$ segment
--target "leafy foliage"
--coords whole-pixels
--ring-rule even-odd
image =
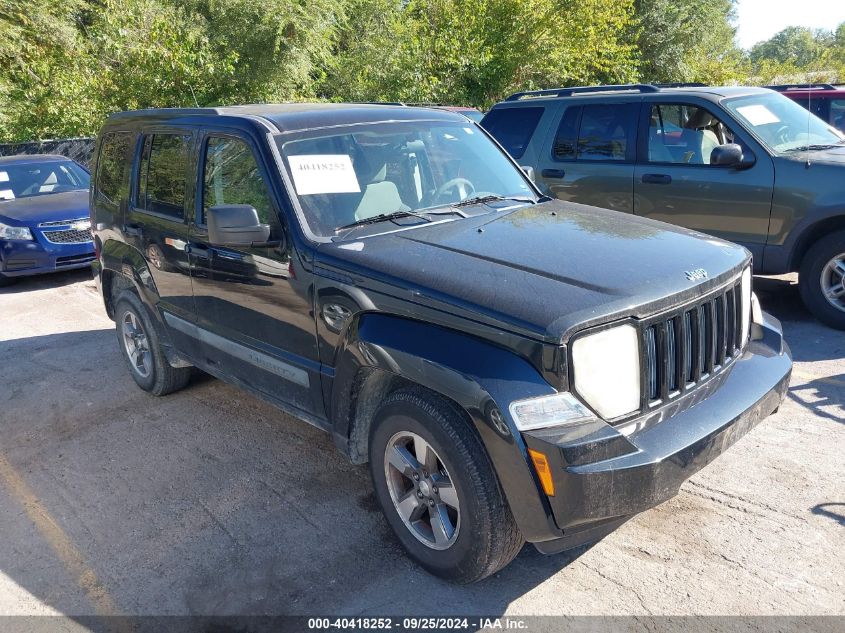
[[[544,87],[636,81],[700,81],[708,83],[786,80],[812,75],[813,80],[831,80],[845,73],[845,23],[833,32],[789,28],[745,53],[736,46],[732,21],[734,0],[263,0],[17,0],[0,0],[0,139],[7,141],[94,134],[110,111],[138,108],[315,99],[365,101],[446,102],[486,107],[514,91]]]
[[[410,0],[406,2],[356,0],[351,4],[346,32],[351,36],[338,41],[336,59],[324,83],[323,92],[337,98],[368,100],[399,100],[413,102],[455,102],[487,106],[514,90],[539,86],[628,81],[636,77],[635,48],[623,40],[632,11],[631,0]]]
[[[641,56],[640,70],[642,80],[654,82],[702,82],[712,84],[727,83],[739,77],[742,52],[735,43],[735,29],[731,23],[733,16],[734,0],[635,0],[635,12],[634,33]]]
[[[755,80],[763,82],[802,82],[837,81],[845,78],[845,23],[841,23],[835,31],[813,30],[803,27],[788,27],[767,40],[754,45],[749,52],[750,72]]]

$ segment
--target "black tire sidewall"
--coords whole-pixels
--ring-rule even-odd
[[[442,428],[443,420],[408,402],[389,402],[376,413],[370,440],[370,469],[375,491],[386,518],[397,536],[411,557],[420,565],[437,576],[461,580],[465,571],[475,567],[489,545],[489,535],[483,533],[478,518],[481,512],[472,475],[463,458],[453,445],[454,440]],[[460,505],[460,527],[455,544],[444,550],[438,550],[425,546],[408,529],[394,507],[384,474],[384,451],[388,441],[396,432],[409,431],[417,434],[430,443],[444,463],[456,490]]]
[[[824,267],[833,257],[845,251],[845,232],[841,231],[830,235],[820,240],[808,251],[803,260],[800,271],[799,288],[803,302],[809,311],[822,322],[836,329],[845,329],[845,311],[837,310],[824,296],[821,286],[821,274]]]
[[[161,355],[158,345],[158,339],[141,301],[132,292],[124,292],[117,300],[115,310],[115,318],[117,337],[121,352],[131,376],[139,386],[146,391],[152,391],[155,387],[160,370]],[[127,352],[123,337],[122,327],[125,314],[130,311],[135,314],[142,326],[146,335],[151,352],[152,364],[150,374],[144,378],[134,368],[131,360]]]

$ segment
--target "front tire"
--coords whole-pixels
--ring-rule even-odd
[[[442,578],[461,583],[475,582],[489,576],[507,565],[521,549],[524,541],[498,483],[498,479],[479,437],[456,407],[441,397],[419,388],[410,388],[397,391],[387,397],[377,411],[370,434],[369,463],[376,495],[388,522],[411,558],[431,573]]]
[[[810,312],[824,323],[836,329],[845,330],[845,231],[840,231],[822,238],[813,245],[804,256],[799,274],[799,288],[803,301]]]
[[[191,367],[174,367],[169,364],[161,347],[158,334],[139,298],[132,291],[124,291],[118,298],[115,308],[116,332],[119,346],[133,379],[140,388],[157,396],[163,396],[181,389],[188,383],[191,375]]]

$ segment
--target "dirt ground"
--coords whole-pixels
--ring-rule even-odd
[[[458,588],[431,577],[407,560],[376,506],[366,468],[346,463],[328,436],[217,380],[198,374],[186,390],[158,400],[136,388],[119,355],[112,323],[107,319],[88,272],[78,272],[21,281],[0,294],[0,614],[333,614],[337,615],[434,614],[745,614],[845,614],[845,334],[821,326],[802,308],[795,285],[787,278],[755,281],[764,308],[782,319],[796,362],[789,395],[781,409],[685,485],[678,497],[633,519],[597,545],[548,558],[528,546],[508,568],[480,584]]]

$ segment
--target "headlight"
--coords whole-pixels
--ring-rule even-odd
[[[763,315],[761,307],[758,298],[755,293],[752,292],[751,299],[751,316],[752,322],[759,324],[763,324]]]
[[[526,431],[574,423],[595,418],[593,414],[571,394],[566,392],[512,402],[509,408],[511,414],[517,427],[520,431]]]
[[[0,222],[0,239],[11,240],[26,240],[31,241],[33,238],[32,234],[29,228],[25,227],[10,226]]]
[[[634,326],[628,324],[614,327],[576,339],[572,347],[572,368],[574,376],[574,387],[578,394],[605,419],[613,419],[640,409],[640,359],[638,333]]]
[[[741,345],[744,345],[748,338],[750,328],[752,305],[752,281],[751,268],[749,267],[743,271],[741,279],[741,302],[742,311],[741,334]]]

